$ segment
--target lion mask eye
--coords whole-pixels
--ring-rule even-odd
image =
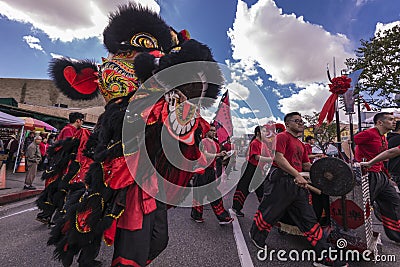
[[[130,44],[137,47],[142,47],[152,49],[158,49],[158,43],[155,37],[147,33],[138,33],[133,36],[130,41]]]

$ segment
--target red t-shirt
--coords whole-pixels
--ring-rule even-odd
[[[312,155],[312,148],[310,144],[308,143],[303,144],[305,145],[307,155]],[[310,159],[310,162],[312,162],[314,161]]]
[[[270,157],[271,155],[266,144],[262,142],[255,138],[254,141],[253,139],[249,145],[249,148],[247,158],[248,162],[255,166],[256,166],[260,163],[259,162],[255,157],[257,155],[263,156],[266,157]],[[267,162],[261,162],[259,166],[259,167],[263,167],[266,163]]]
[[[41,142],[39,145],[40,152],[42,156],[45,156],[47,152],[47,150],[49,146],[49,145],[50,144],[46,143]]]
[[[355,159],[360,162],[362,162],[364,158],[367,162],[382,152],[388,149],[388,144],[385,136],[380,134],[377,128],[374,127],[363,131],[359,133],[354,136],[354,141],[356,145],[355,150]],[[378,162],[369,168],[368,171],[373,172],[379,172],[383,170],[384,166],[383,162]]]
[[[223,148],[227,151],[233,150],[232,149],[232,144],[227,142],[223,144]]]
[[[220,149],[219,144],[218,144],[213,140],[209,138],[203,138],[201,142],[201,150],[204,151],[205,151],[211,154],[216,154],[220,152]],[[216,165],[216,158],[211,159],[208,157],[206,157],[208,165],[208,167],[215,167]]]
[[[57,138],[57,140],[63,140],[67,138],[72,137],[74,136],[78,129],[72,125],[70,123],[63,128]]]
[[[302,142],[287,131],[277,134],[276,139],[276,152],[282,153],[291,166],[299,172],[303,171],[302,170],[302,164],[305,163],[310,162],[304,143]],[[274,161],[273,166],[279,167]]]
[[[310,144],[309,143],[305,143],[305,146],[307,155],[313,154],[312,153],[312,148]]]

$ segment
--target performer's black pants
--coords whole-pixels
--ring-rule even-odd
[[[216,178],[216,174],[213,167],[209,167],[205,169],[204,174],[197,174],[194,176],[193,183],[194,190],[193,193],[193,204],[191,214],[192,218],[197,219],[201,219],[203,214],[203,204],[206,197],[207,197],[207,200],[212,201],[210,204],[219,221],[229,217],[229,213],[225,209],[223,204],[222,195],[220,191],[219,191],[215,182]],[[200,189],[195,188],[206,185],[211,183],[214,182],[214,183],[206,188]]]
[[[245,201],[249,193],[249,187],[253,177],[259,181],[264,180],[264,177],[262,177],[262,170],[256,166],[252,164],[247,162],[248,164],[244,163],[242,168],[245,168],[239,181],[236,188],[233,199],[233,204],[232,208],[238,211],[242,210]],[[260,186],[255,190],[258,200],[261,202],[263,195],[263,181]],[[250,189],[251,191],[254,189]]]
[[[260,243],[264,243],[274,224],[278,222],[286,212],[304,234],[308,240],[315,249],[317,253],[321,253],[321,251],[330,247],[328,243],[321,227],[317,221],[313,208],[309,200],[309,191],[294,184],[294,177],[289,175],[278,169],[274,168],[270,173],[264,185],[264,197],[255,215],[253,223],[250,231],[252,238]]]
[[[382,172],[377,173],[375,172],[369,172],[368,175],[369,178],[370,196],[371,203],[375,201],[378,205],[380,210],[383,224],[385,232],[389,239],[394,240],[392,241],[400,242],[400,196],[396,191],[393,185],[391,185],[387,176]]]
[[[329,226],[330,224],[330,205],[329,196],[324,194],[316,194],[311,192],[312,199],[312,203],[318,222],[323,226]],[[325,216],[323,216],[324,211],[325,212]]]
[[[116,266],[120,267],[124,266],[145,266],[157,257],[166,247],[169,239],[168,234],[167,209],[165,204],[157,202],[157,210],[143,217],[142,229],[134,231],[118,228],[116,233],[114,247],[114,252],[112,266]]]
[[[400,190],[400,175],[398,174],[394,174],[390,173],[392,179],[397,185]]]

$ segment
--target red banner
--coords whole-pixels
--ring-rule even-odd
[[[218,139],[219,143],[221,144],[227,140],[227,138],[233,135],[233,127],[230,109],[229,95],[227,90],[222,97],[217,111],[213,121],[213,124],[216,128],[216,132]]]

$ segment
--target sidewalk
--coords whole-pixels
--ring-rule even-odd
[[[35,197],[41,193],[44,188],[44,182],[40,179],[42,172],[38,172],[34,181],[33,184],[37,189],[35,190],[23,190],[25,178],[26,173],[12,173],[12,171],[7,170],[6,177],[6,189],[0,189],[0,205],[4,205],[13,202],[19,201],[28,198]]]

